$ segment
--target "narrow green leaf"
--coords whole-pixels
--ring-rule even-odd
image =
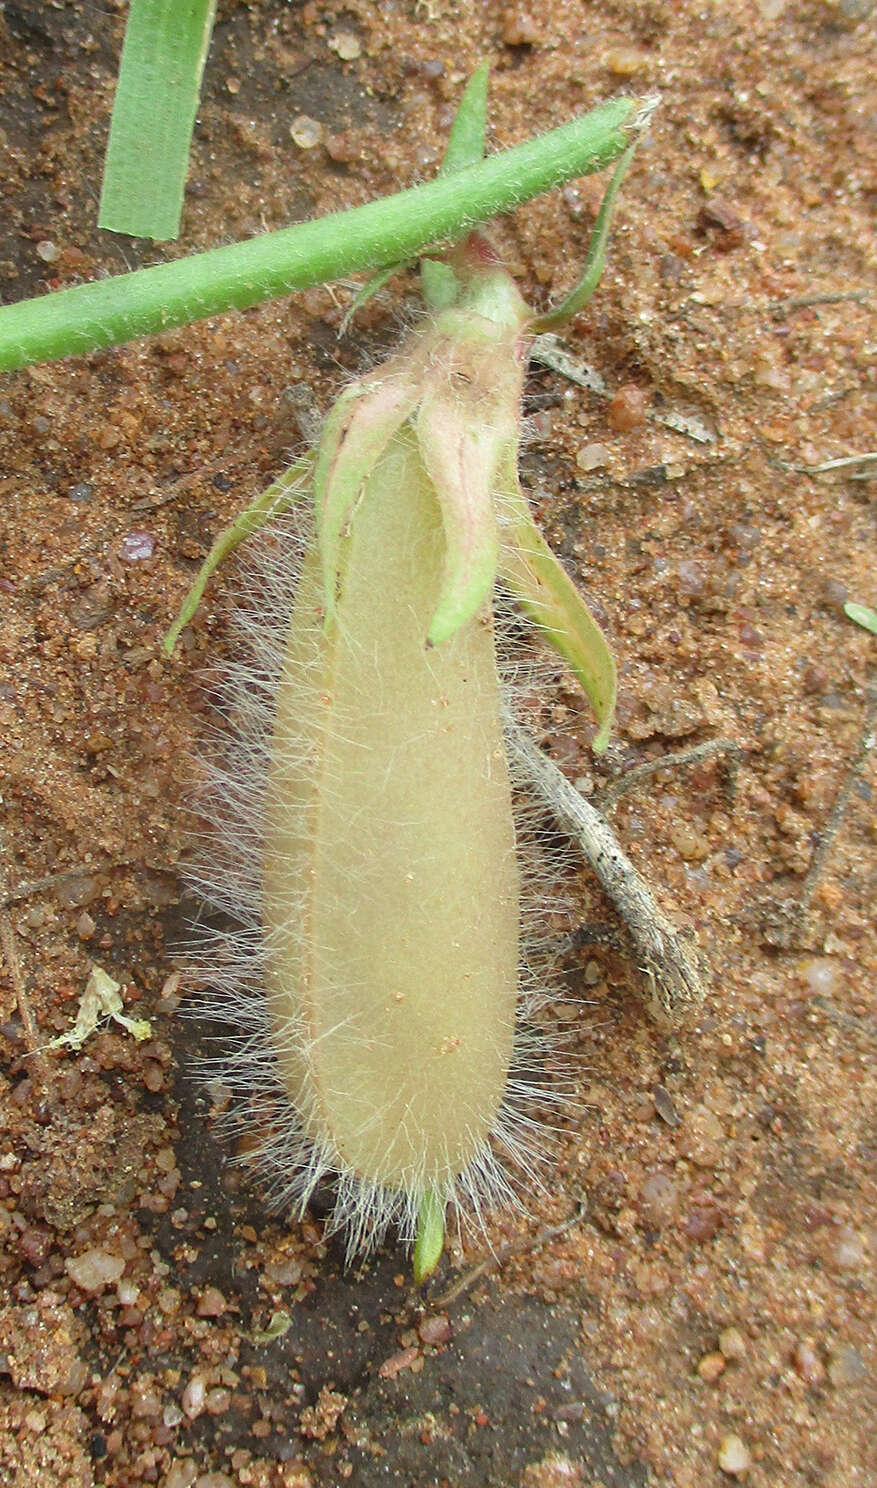
[[[176,619],[164,638],[163,647],[168,655],[172,654],[182,631],[196,613],[210,578],[223,560],[243,541],[299,500],[313,470],[313,456],[309,455],[294,462],[246,509],[226,528],[218,535],[185,598]]]
[[[428,1192],[422,1197],[418,1217],[418,1224],[412,1260],[412,1269],[415,1282],[420,1285],[434,1273],[440,1261],[444,1245],[445,1219],[445,1203],[434,1192]]]
[[[486,60],[474,72],[465,89],[448,137],[448,141],[439,174],[449,174],[477,163],[483,158],[485,149],[488,88],[490,66]]]
[[[601,753],[607,746],[616,700],[616,668],[611,649],[591,613],[534,522],[515,475],[510,471],[500,508],[501,526],[499,578],[531,620],[539,627],[548,642],[567,660],[594,707],[600,726],[592,748]]]
[[[115,97],[100,200],[99,227],[160,241],[178,237],[191,136],[198,104],[202,74],[212,30],[216,0],[131,0]]]

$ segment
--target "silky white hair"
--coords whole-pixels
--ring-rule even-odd
[[[342,1161],[330,1140],[313,1140],[304,1113],[293,1106],[278,1069],[278,1033],[269,1013],[264,984],[270,941],[261,914],[265,800],[273,738],[274,705],[302,560],[312,538],[311,524],[298,510],[274,521],[250,547],[242,565],[242,601],[232,618],[232,660],[215,665],[206,679],[217,721],[208,729],[200,762],[196,802],[201,820],[201,834],[187,878],[204,909],[193,925],[186,977],[198,988],[189,1005],[195,1016],[228,1025],[217,1053],[205,1062],[204,1079],[228,1088],[232,1098],[218,1125],[241,1149],[237,1158],[258,1176],[271,1207],[301,1217],[318,1186],[330,1180],[335,1195],[326,1229],[345,1233],[348,1259],[374,1248],[393,1225],[404,1243],[413,1242],[425,1186],[414,1173],[404,1190],[364,1181]],[[490,1136],[463,1171],[433,1191],[457,1225],[483,1227],[490,1210],[524,1208],[526,1192],[540,1189],[557,1116],[574,1102],[561,1024],[546,1017],[546,1005],[562,1000],[556,966],[557,936],[546,930],[546,918],[564,907],[562,880],[570,855],[544,832],[544,811],[529,794],[512,761],[516,837],[521,877],[521,957],[515,1037],[504,1097]],[[497,604],[497,643],[502,677],[509,702],[544,687],[547,664],[536,661],[524,624],[500,595]],[[307,1055],[307,1031],[292,1020],[283,1033],[299,1055]]]

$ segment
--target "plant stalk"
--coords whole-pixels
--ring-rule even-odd
[[[636,100],[626,98],[606,102],[579,119],[452,174],[371,203],[236,244],[0,308],[0,371],[88,352],[192,322],[234,308],[241,310],[267,299],[411,258],[439,239],[457,239],[479,223],[579,175],[599,171],[618,158],[630,143],[631,126],[637,130],[641,111]]]

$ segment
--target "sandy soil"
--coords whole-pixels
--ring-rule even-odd
[[[660,91],[662,105],[627,183],[602,290],[565,339],[569,354],[605,377],[613,403],[541,365],[530,375],[524,476],[547,533],[605,622],[621,661],[621,703],[614,745],[598,764],[587,750],[593,728],[570,683],[543,698],[544,746],[586,791],[674,750],[726,737],[743,753],[655,773],[622,798],[613,819],[622,842],[709,953],[715,986],[696,1025],[668,1038],[644,1019],[628,959],[580,936],[563,962],[572,1002],[561,1011],[581,1061],[582,1114],[567,1117],[533,1218],[496,1220],[487,1238],[505,1261],[470,1274],[490,1253],[484,1242],[453,1246],[437,1281],[418,1294],[398,1249],[347,1275],[316,1214],[295,1225],[269,1215],[213,1135],[211,1103],[192,1073],[210,1030],[187,1023],[169,948],[183,933],[179,869],[186,842],[185,761],[207,706],[198,668],[224,649],[236,582],[224,572],[170,663],[158,644],[214,535],[302,445],[301,386],[323,411],[346,378],[395,343],[417,281],[400,278],[337,339],[351,286],[327,288],[117,350],[18,373],[0,384],[0,722],[7,941],[2,989],[0,1195],[0,1483],[288,1488],[340,1483],[554,1488],[562,1484],[853,1488],[875,1480],[873,938],[868,916],[875,826],[865,732],[875,641],[843,614],[847,598],[874,604],[868,466],[812,469],[874,447],[867,419],[874,23],[866,0],[501,4],[219,4],[179,244],[159,248],[96,231],[96,196],[125,7],[9,0],[0,16],[0,144],[10,171],[0,223],[0,275],[6,300],[248,235],[388,192],[433,174],[464,78],[484,55],[492,59],[492,147],[514,143],[619,90]],[[574,282],[601,188],[592,178],[530,205],[496,227],[495,239],[533,303],[546,304]],[[120,983],[127,1016],[151,1022],[145,1042],[114,1023],[74,1050],[32,1053],[70,1027],[93,965]],[[814,853],[842,792],[850,798],[805,916],[796,915]],[[584,869],[575,888],[582,922],[611,918]],[[300,115],[322,126],[306,151],[289,132]]]

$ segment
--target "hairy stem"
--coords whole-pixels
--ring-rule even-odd
[[[0,308],[0,370],[10,370],[35,362],[84,353],[201,319],[232,308],[243,309],[266,299],[407,259],[439,239],[457,239],[476,224],[579,175],[600,170],[619,157],[630,142],[628,130],[639,117],[635,99],[616,99],[557,129],[469,167],[382,200],[237,244]]]

